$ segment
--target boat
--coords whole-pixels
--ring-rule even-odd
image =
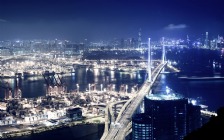
[[[186,80],[223,80],[224,78],[224,77],[219,77],[221,76],[215,77],[201,77],[193,76],[191,77],[178,77],[179,79]]]

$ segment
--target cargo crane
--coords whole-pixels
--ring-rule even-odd
[[[5,98],[3,99],[7,100],[11,100],[12,98],[12,89],[9,84],[9,83],[4,81],[2,75],[0,78],[0,88],[4,89],[5,93]]]
[[[14,98],[15,99],[21,99],[22,97],[22,92],[20,88],[19,87],[19,79],[21,78],[21,74],[17,74],[16,72],[15,85]]]
[[[54,95],[58,95],[60,93],[64,93],[65,89],[65,83],[63,82],[62,75],[64,73],[58,73],[46,71],[42,74],[45,80],[45,82],[47,86],[47,95],[51,95],[50,96]]]

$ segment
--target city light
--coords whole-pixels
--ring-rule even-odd
[[[89,132],[80,126],[86,125],[87,129],[91,130],[90,127],[104,125],[101,140],[125,140],[128,133],[133,139],[160,139],[167,138],[172,135],[172,139],[182,139],[193,130],[197,130],[209,117],[213,116],[214,120],[219,115],[214,110],[219,106],[223,105],[222,99],[224,67],[224,44],[222,19],[221,4],[205,2],[175,3],[169,2],[159,3],[153,2],[144,4],[130,1],[127,8],[127,2],[111,2],[105,5],[97,2],[80,2],[72,1],[67,3],[62,2],[37,2],[35,6],[28,1],[26,5],[4,2],[0,4],[0,13],[5,13],[0,19],[1,30],[0,35],[0,123],[1,130],[0,138],[8,139],[17,136],[33,137],[38,133],[57,130],[76,126],[84,133]],[[175,130],[160,128],[160,123]],[[203,100],[189,98],[195,96],[203,96]],[[177,23],[176,19],[181,19],[185,23]],[[61,12],[50,12],[59,8]],[[161,136],[154,137],[158,131]],[[12,6],[16,12],[12,15]],[[180,14],[174,14],[177,8]],[[40,6],[42,10],[34,10]],[[201,5],[200,9],[194,5]],[[115,9],[120,12],[111,12]],[[152,101],[147,105],[147,100]],[[29,13],[30,17],[23,13]],[[195,19],[190,21],[188,17]],[[155,9],[159,10],[159,19],[158,13]],[[133,23],[130,19],[135,19]],[[143,121],[145,116],[147,121]],[[51,139],[55,139],[53,135]]]

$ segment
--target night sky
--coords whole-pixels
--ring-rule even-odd
[[[67,39],[73,41],[82,41],[86,39],[90,41],[111,40],[115,38],[137,38],[140,27],[142,31],[142,40],[145,41],[149,36],[152,40],[156,40],[163,36],[168,37],[181,38],[185,39],[188,34],[190,38],[198,38],[205,34],[207,30],[209,33],[209,37],[217,37],[217,35],[224,35],[224,5],[222,1],[214,0],[134,0],[0,0],[0,40],[26,39]]]

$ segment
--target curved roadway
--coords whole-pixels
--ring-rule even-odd
[[[111,125],[109,130],[105,135],[104,133],[102,138],[101,136],[101,140],[124,140],[126,136],[126,134],[131,126],[131,120],[132,116],[139,105],[142,101],[144,97],[150,90],[152,86],[159,74],[166,64],[166,63],[164,64],[160,64],[153,70],[152,75],[152,80],[153,81],[149,82],[146,80],[138,92],[136,96],[136,97],[133,98],[124,110],[119,113],[121,113],[120,117],[117,118],[115,125]]]

